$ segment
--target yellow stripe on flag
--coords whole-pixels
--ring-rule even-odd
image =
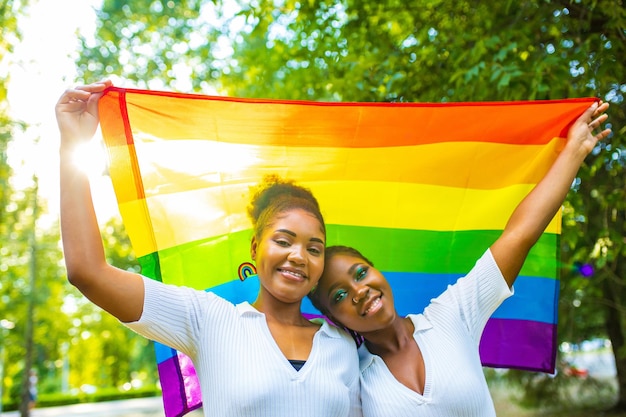
[[[476,190],[416,184],[360,181],[345,181],[308,183],[301,181],[302,185],[311,188],[318,199],[327,223],[369,227],[442,231],[463,230],[502,230],[516,205],[531,190],[532,185],[517,185],[495,190]],[[161,195],[147,198],[144,205],[141,200],[119,204],[120,211],[126,222],[129,235],[133,237],[133,247],[138,256],[204,239],[210,236],[217,236],[252,228],[246,214],[249,184],[239,184],[226,188],[215,188]],[[545,232],[560,233],[560,221],[555,218]],[[484,212],[491,212],[494,206],[499,207],[498,211],[485,217]],[[151,217],[146,219],[146,207]],[[154,234],[154,241],[148,237]]]

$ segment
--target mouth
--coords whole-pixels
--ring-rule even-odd
[[[287,278],[292,280],[301,281],[307,279],[307,275],[302,272],[297,270],[286,268],[278,268],[277,271]]]
[[[382,295],[378,295],[378,296],[373,297],[364,304],[364,311],[360,314],[363,316],[376,313],[382,306],[382,300],[381,302]]]

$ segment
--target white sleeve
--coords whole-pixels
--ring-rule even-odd
[[[473,339],[478,343],[488,319],[502,302],[514,292],[509,288],[490,251],[487,250],[467,275],[457,280],[455,284],[448,286],[447,290],[431,302],[431,304],[427,309],[436,309],[447,310],[459,315]]]
[[[192,357],[196,352],[202,324],[211,305],[220,300],[215,294],[186,287],[164,284],[143,276],[145,292],[142,315],[138,321],[123,324],[139,334],[145,337],[171,347]]]

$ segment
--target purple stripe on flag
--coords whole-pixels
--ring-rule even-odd
[[[553,373],[555,369],[556,353],[554,346],[556,346],[557,328],[555,324],[524,320],[500,319],[493,318],[488,321],[482,336],[480,346],[480,354],[483,365],[491,367],[523,369],[533,371]]]
[[[189,412],[202,406],[201,391],[197,375],[191,359],[187,356],[177,351],[177,355],[158,364],[158,369],[163,395],[164,410],[166,417],[179,417]]]

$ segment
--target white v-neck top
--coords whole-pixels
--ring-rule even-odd
[[[145,297],[143,313],[139,321],[125,324],[139,334],[183,352],[192,359],[201,386],[204,416],[267,416],[332,417],[360,416],[358,356],[355,343],[347,333],[332,326],[324,320],[319,320],[321,326],[315,335],[311,352],[302,368],[298,372],[280,350],[271,334],[264,315],[246,302],[235,305],[212,293],[164,284],[144,277]]]
[[[488,249],[467,276],[461,278],[427,306],[422,314],[409,314],[415,328],[414,338],[423,355],[425,367],[425,384],[423,394],[419,394],[397,381],[379,356],[371,354],[363,344],[359,349],[361,368],[361,394],[364,417],[448,417],[452,416],[475,417],[490,417],[496,414],[484,375],[479,355],[479,341],[487,320],[499,305],[512,293]]]

